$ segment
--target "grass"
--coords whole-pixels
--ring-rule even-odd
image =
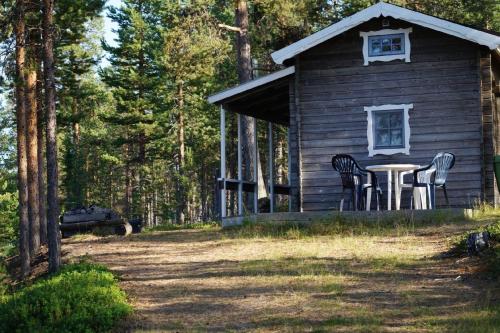
[[[290,222],[284,223],[273,223],[261,221],[254,223],[246,221],[240,226],[229,228],[223,231],[227,237],[238,238],[273,238],[298,239],[306,237],[323,236],[360,236],[364,235],[379,236],[402,236],[414,234],[417,229],[420,230],[427,227],[433,228],[451,224],[466,224],[472,222],[468,219],[457,219],[457,214],[452,214],[446,210],[438,210],[440,211],[430,212],[427,216],[415,218],[412,212],[403,212],[389,216],[379,217],[375,218],[371,217],[354,217],[344,216],[340,214],[327,218],[318,219],[305,223]],[[495,211],[481,212],[481,219],[491,218],[492,213],[500,215]],[[475,217],[473,221],[480,221]]]
[[[182,224],[164,223],[153,227],[145,228],[142,233],[149,233],[161,231],[165,231],[188,230],[216,230],[220,229],[220,223],[213,221],[211,222],[190,223]]]
[[[409,213],[378,220],[334,218],[303,224],[248,224],[222,231],[217,225],[192,227],[188,230],[169,226],[122,240],[118,238],[93,241],[91,250],[86,243],[68,240],[64,247],[74,256],[88,255],[120,272],[125,279],[124,286],[132,298],[138,316],[123,324],[123,330],[151,331],[306,332],[499,332],[500,308],[500,286],[497,281],[477,272],[476,266],[482,267],[490,257],[469,259],[461,258],[445,258],[441,256],[460,237],[472,230],[491,228],[500,218],[500,211],[484,207],[470,219],[458,219],[441,212],[429,215],[426,220],[415,220]]]
[[[65,266],[59,273],[44,278],[40,278],[31,285],[23,287],[11,294],[0,295],[0,332],[105,332],[111,329],[117,321],[128,315],[131,311],[131,307],[128,303],[125,294],[118,286],[117,281],[113,274],[104,266],[82,262]]]

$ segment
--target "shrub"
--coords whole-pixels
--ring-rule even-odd
[[[115,277],[104,266],[87,263],[67,265],[59,273],[37,281],[32,285],[24,288],[0,300],[0,332],[102,332],[110,330],[118,319],[122,318],[131,312],[131,307],[127,302],[125,293],[119,288]]]

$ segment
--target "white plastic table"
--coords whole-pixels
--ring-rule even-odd
[[[399,180],[399,173],[406,171],[412,171],[421,167],[419,165],[409,164],[386,164],[384,165],[377,165],[367,166],[366,169],[375,172],[387,172],[387,196],[388,198],[387,209],[391,210],[393,180],[394,178],[394,189],[396,197],[396,210],[400,209],[400,199],[401,194]],[[370,210],[371,195],[372,189],[368,187],[367,194],[367,202],[366,209]],[[368,181],[371,182],[371,177],[368,173]]]

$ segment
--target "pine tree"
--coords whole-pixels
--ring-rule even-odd
[[[151,102],[158,83],[153,55],[156,32],[153,26],[147,22],[151,15],[149,2],[141,0],[126,0],[121,8],[110,8],[110,18],[118,24],[118,38],[116,47],[105,45],[104,49],[110,53],[109,61],[111,65],[102,72],[103,79],[111,88],[116,101],[116,111],[108,117],[108,122],[121,126],[118,143],[122,144],[125,157],[125,186],[124,211],[127,216],[137,215],[142,216],[144,212],[144,176],[143,168],[148,159],[146,147],[149,140],[148,136],[154,123],[152,115],[154,106]],[[140,189],[134,191],[134,187]]]
[[[227,57],[229,48],[227,41],[220,35],[215,21],[207,9],[209,3],[197,4],[198,5],[170,7],[168,13],[170,20],[170,24],[163,33],[164,43],[162,62],[167,81],[172,83],[172,99],[176,102],[172,113],[175,115],[177,135],[177,168],[178,172],[177,183],[177,223],[185,223],[185,214],[192,216],[188,204],[190,200],[187,195],[189,184],[186,169],[186,130],[193,126],[200,118],[198,114],[203,111],[203,107],[194,97],[203,92],[207,81],[214,77],[218,65],[222,63]],[[195,105],[192,101],[197,101]]]

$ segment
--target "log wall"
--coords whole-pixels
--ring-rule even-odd
[[[351,154],[364,166],[376,164],[399,163],[428,164],[437,152],[448,151],[456,155],[456,164],[448,178],[449,197],[453,207],[470,207],[476,199],[493,198],[493,183],[491,166],[493,133],[491,106],[485,103],[487,90],[485,71],[485,57],[477,45],[442,33],[396,20],[391,21],[391,29],[412,27],[411,40],[411,64],[399,60],[372,63],[368,66],[363,66],[362,41],[358,31],[382,30],[381,19],[375,19],[313,48],[296,57],[295,102],[290,114],[292,129],[299,130],[301,135],[292,136],[292,145],[300,155],[300,162],[297,168],[297,176],[300,180],[302,210],[307,211],[336,209],[341,198],[341,184],[331,165],[331,156],[341,153]],[[368,156],[367,115],[364,106],[411,103],[415,106],[410,112],[410,155],[401,154]],[[379,179],[386,195],[386,175],[380,174]],[[402,207],[409,206],[409,190],[402,200]],[[443,195],[438,189],[438,204],[443,205]]]

